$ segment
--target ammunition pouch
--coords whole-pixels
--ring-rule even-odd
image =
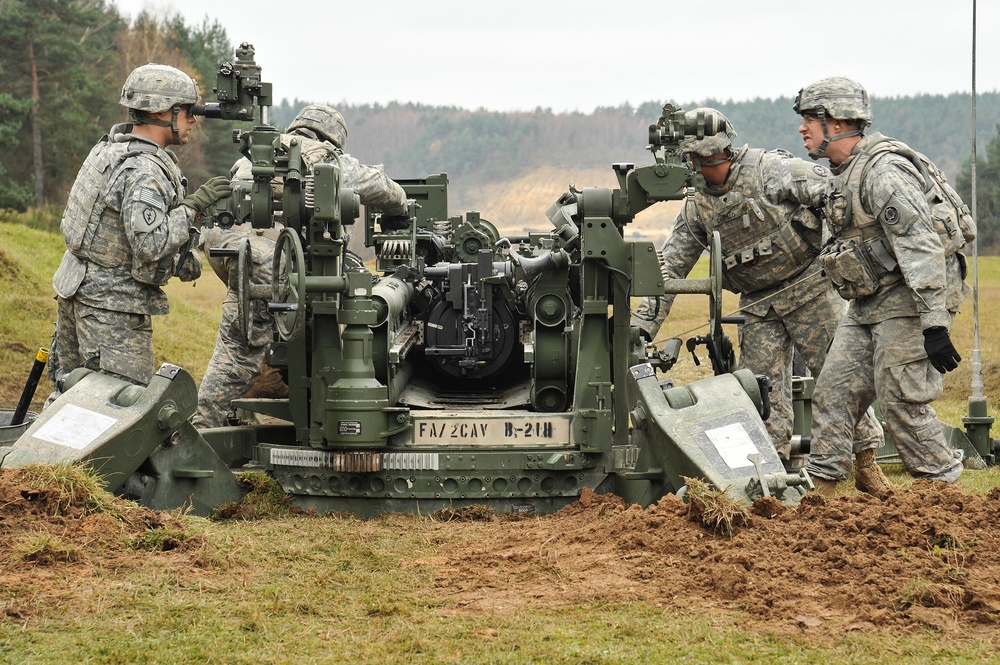
[[[865,242],[839,239],[827,245],[820,254],[824,272],[842,297],[848,300],[870,296],[882,287],[896,282],[903,277],[891,251],[886,245],[884,236]]]
[[[155,263],[142,263],[133,259],[133,263],[130,275],[137,281],[155,286],[162,286],[168,283],[169,279],[174,275],[174,270],[175,256],[168,256]]]

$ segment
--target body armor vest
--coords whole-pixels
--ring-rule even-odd
[[[146,155],[157,163],[174,185],[175,200],[165,201],[164,214],[177,205],[185,187],[179,171],[173,164],[167,164],[156,145],[140,140],[117,141],[105,136],[92,150],[85,161],[70,193],[60,226],[68,248],[75,255],[106,268],[128,265],[132,263],[132,251],[127,239],[119,208],[111,207],[111,185],[116,182],[128,159],[138,155]],[[170,276],[168,271],[161,283],[165,283]],[[173,257],[167,257],[170,261],[172,266]],[[157,274],[163,271],[155,269]]]
[[[876,133],[862,139],[861,149],[840,177],[842,184],[841,190],[847,194],[840,206],[835,206],[828,214],[835,236],[822,252],[823,269],[842,297],[848,300],[872,295],[880,288],[895,283],[902,278],[892,247],[878,218],[877,212],[866,211],[861,198],[862,181],[874,154],[872,148],[885,140],[880,134]]]
[[[701,200],[691,205],[709,237],[715,229],[720,232],[723,256],[723,280],[726,288],[738,293],[752,293],[793,278],[803,271],[819,253],[819,248],[808,242],[793,222],[793,214],[800,205],[787,203],[773,203],[761,195],[765,185],[761,164],[765,154],[763,150],[749,148],[740,161],[734,183],[724,195],[697,197]]]

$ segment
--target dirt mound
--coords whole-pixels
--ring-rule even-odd
[[[97,567],[118,569],[142,566],[150,555],[166,552],[191,552],[202,547],[201,538],[187,533],[180,521],[169,513],[151,511],[114,497],[100,488],[95,478],[78,467],[59,466],[34,466],[0,471],[0,592],[0,614],[16,620],[28,616],[36,605],[50,603],[68,595],[67,577],[86,578]]]
[[[491,523],[442,561],[437,574],[442,592],[468,611],[487,611],[522,606],[556,606],[593,600],[643,599],[662,607],[676,607],[699,611],[735,611],[733,616],[778,632],[805,630],[814,635],[841,636],[845,630],[897,630],[916,626],[969,634],[994,634],[1000,621],[1000,540],[996,526],[1000,514],[1000,489],[987,496],[968,495],[953,487],[918,480],[909,491],[900,491],[884,502],[866,495],[827,500],[811,494],[795,509],[764,499],[752,507],[748,525],[727,538],[706,530],[683,502],[671,494],[645,510],[613,496],[585,493],[580,500],[553,515],[528,521]]]

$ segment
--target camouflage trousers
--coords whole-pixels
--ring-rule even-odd
[[[851,432],[858,415],[864,413],[876,399],[904,466],[913,477],[952,482],[960,477],[963,467],[946,443],[934,410],[929,404],[943,392],[943,376],[931,364],[924,349],[919,316],[895,318],[873,324],[860,324],[847,316],[838,328],[823,371],[818,379],[813,404],[813,441],[807,469],[810,474],[836,481],[844,480],[851,470]]]
[[[771,413],[765,425],[780,457],[787,460],[790,453],[794,419],[792,389],[792,359],[796,347],[813,377],[819,377],[827,359],[827,350],[846,308],[846,303],[831,287],[820,296],[785,314],[778,314],[772,306],[764,317],[744,312],[745,322],[739,328],[740,366],[769,377],[772,381],[771,402]],[[854,452],[881,447],[885,436],[872,410],[863,411],[851,428]]]
[[[191,421],[196,428],[222,427],[228,424],[228,416],[232,409],[231,401],[243,397],[260,375],[266,352],[267,345],[250,345],[241,341],[237,332],[237,304],[234,298],[227,298],[223,305],[219,332],[213,354],[198,390],[198,408]],[[258,321],[253,321],[253,326],[265,325]]]
[[[75,298],[65,299],[58,296],[56,330],[53,340],[51,358],[56,358],[49,366],[49,377],[57,391],[57,382],[73,370],[82,367],[119,377],[134,384],[147,385],[154,373],[154,359],[152,343],[151,315],[116,311],[93,307],[80,302]]]

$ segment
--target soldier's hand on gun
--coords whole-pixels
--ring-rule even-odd
[[[181,204],[191,208],[198,214],[202,213],[218,200],[228,195],[233,191],[229,179],[224,176],[217,176],[210,179],[197,190],[186,197],[182,200]]]
[[[947,328],[940,326],[935,326],[923,330],[924,340],[924,347],[931,364],[942,374],[957,368],[961,357],[953,345]]]

